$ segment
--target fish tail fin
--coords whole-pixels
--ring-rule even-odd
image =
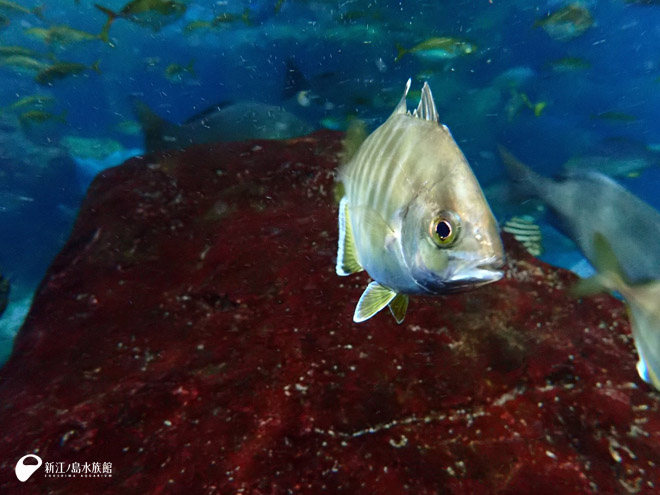
[[[101,71],[99,65],[100,63],[100,59],[97,59],[90,67],[92,70],[98,74],[101,74]]]
[[[394,62],[398,62],[407,52],[408,54],[408,50],[398,43],[396,43],[397,55]]]
[[[136,97],[132,97],[131,101],[136,117],[143,130],[145,141],[145,148],[147,152],[162,150],[164,146],[163,136],[168,131],[166,130],[174,125],[158,115],[147,105]]]
[[[510,178],[514,185],[515,192],[522,197],[531,197],[539,195],[539,191],[547,179],[536,173],[520,161],[507,149],[503,145],[498,145],[498,149],[501,159]]]
[[[99,37],[104,43],[109,43],[109,31],[112,24],[118,16],[118,14],[111,10],[98,4],[95,4],[95,7],[107,16],[108,18],[100,33],[99,32]]]
[[[44,8],[44,4],[37,6],[32,9],[32,13],[40,19],[43,20],[45,19],[43,14]]]

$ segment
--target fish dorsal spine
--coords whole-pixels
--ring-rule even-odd
[[[399,114],[404,114],[404,115],[408,113],[407,108],[406,98],[408,93],[411,86],[412,80],[413,79],[409,78],[406,85],[404,92],[399,102],[395,108],[393,112],[392,116]]]
[[[413,116],[421,119],[436,122],[438,122],[438,114],[430,88],[427,82],[425,82],[421,91],[421,98],[417,109],[414,111]]]
[[[412,79],[408,79],[404,92],[398,104],[393,112],[392,116],[400,114],[413,116],[413,117],[434,122],[438,122],[439,120],[437,111],[430,88],[427,82],[425,82],[421,91],[421,97],[417,109],[412,114],[408,111],[407,106],[406,98],[411,86]]]

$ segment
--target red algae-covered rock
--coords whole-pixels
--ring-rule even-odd
[[[623,304],[607,295],[576,301],[565,294],[576,277],[531,258],[509,237],[504,238],[509,256],[504,280],[465,294],[413,299],[405,322],[400,326],[385,312],[359,325],[352,323],[353,309],[368,279],[365,273],[342,279],[333,273],[337,234],[333,176],[340,135],[327,132],[285,142],[232,143],[134,159],[99,176],[91,186],[69,242],[53,263],[42,284],[8,363],[0,372],[0,493],[63,493],[320,494],[653,494],[660,489],[660,396],[637,378],[635,353]],[[19,482],[13,472],[16,462],[31,452],[45,462],[26,483]]]

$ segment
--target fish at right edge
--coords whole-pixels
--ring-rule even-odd
[[[540,198],[554,215],[558,227],[576,243],[583,254],[599,272],[594,278],[581,281],[575,291],[579,296],[606,290],[619,291],[628,304],[632,331],[639,357],[637,369],[641,378],[660,390],[660,277],[660,213],[610,178],[596,172],[567,174],[560,181],[541,176],[523,164],[504,148],[499,148],[504,165],[521,195]]]

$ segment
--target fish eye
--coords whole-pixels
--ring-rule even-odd
[[[460,218],[455,213],[448,211],[442,211],[436,215],[430,225],[429,233],[434,243],[439,247],[444,248],[453,245],[457,240],[460,229]]]

